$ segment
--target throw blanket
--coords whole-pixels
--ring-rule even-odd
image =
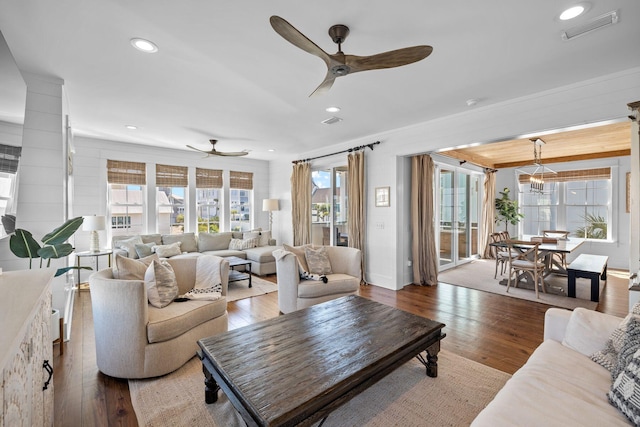
[[[222,262],[221,258],[208,255],[203,255],[197,258],[196,265],[196,275],[194,288],[186,293],[183,297],[196,300],[216,300],[221,298],[222,287],[221,280],[220,267]]]
[[[313,274],[306,271],[302,266],[298,259],[297,255],[292,253],[292,252],[281,249],[273,251],[273,255],[276,261],[277,261],[285,257],[286,255],[291,254],[295,256],[297,261],[300,278],[305,280],[309,280],[322,281],[323,283],[327,283],[328,279],[326,275]]]

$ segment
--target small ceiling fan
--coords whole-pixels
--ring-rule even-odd
[[[334,25],[329,30],[329,35],[338,46],[338,52],[334,54],[328,54],[305,36],[288,22],[279,16],[270,16],[271,27],[283,38],[299,48],[322,59],[326,64],[328,69],[325,79],[310,96],[318,95],[326,92],[331,88],[336,78],[357,72],[371,70],[397,67],[413,63],[423,59],[430,55],[434,49],[430,46],[422,45],[405,48],[368,56],[347,55],[342,52],[341,45],[349,34],[349,28],[344,25]]]
[[[238,156],[244,156],[248,154],[248,151],[232,152],[224,152],[216,150],[215,146],[218,140],[214,139],[209,140],[212,145],[212,149],[208,151],[202,150],[189,145],[187,145],[188,148],[207,154],[207,157],[214,155],[217,156],[231,156],[229,157]]]

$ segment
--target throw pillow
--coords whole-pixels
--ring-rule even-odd
[[[574,309],[567,324],[562,344],[584,355],[589,356],[594,354],[605,347],[611,330],[611,322],[604,322],[591,310],[579,307]]]
[[[617,364],[618,356],[623,345],[627,327],[631,319],[636,316],[640,316],[640,303],[636,303],[632,308],[630,313],[622,320],[620,324],[611,334],[605,345],[605,348],[596,352],[590,356],[592,360],[604,367],[613,373],[614,369]]]
[[[196,238],[194,233],[181,233],[183,234],[169,235],[162,235],[162,245],[168,245],[179,242],[181,243],[180,250],[183,252],[197,252],[198,248]]]
[[[248,239],[231,239],[229,246],[230,251],[231,250],[240,250],[252,248],[256,247],[257,243],[257,238],[250,238]]]
[[[305,251],[305,247],[311,247],[310,245],[306,245],[297,247],[286,245],[288,244],[283,244],[283,250],[293,253],[296,257],[298,261],[299,267],[300,272],[309,272],[309,268],[306,261]]]
[[[158,308],[162,308],[170,304],[178,294],[179,291],[175,274],[170,264],[165,261],[153,260],[145,272],[144,279],[149,303],[153,306]]]
[[[270,241],[272,237],[270,236],[272,235],[271,231],[262,231],[260,233],[258,245],[259,247],[268,246]]]
[[[326,275],[332,273],[331,266],[328,254],[327,248],[323,246],[316,249],[309,247],[305,247],[305,256],[309,269],[309,273],[321,275]]]
[[[151,242],[151,243],[140,244],[136,244],[135,246],[135,250],[137,254],[138,258],[144,258],[153,254],[153,246],[155,246],[155,243]]]
[[[640,349],[640,317],[633,317],[628,324],[626,330],[622,347],[618,355],[618,360],[616,366],[612,372],[612,378],[615,382],[617,378],[625,369],[630,362],[635,352]]]
[[[159,257],[163,258],[167,258],[181,254],[181,242],[176,242],[166,245],[162,245],[154,246],[155,252]]]
[[[607,395],[610,403],[619,410],[636,426],[640,425],[640,374],[640,349],[631,356],[630,361],[616,378],[612,385],[611,389]]]
[[[129,258],[137,259],[138,257],[135,247],[136,244],[143,244],[142,240],[140,236],[136,236],[121,240],[117,240],[115,243],[116,248],[126,250]]]
[[[156,254],[140,259],[134,259],[123,256],[119,254],[116,254],[115,259],[115,263],[114,278],[122,280],[144,280],[144,276],[147,268],[153,260],[160,260]]]

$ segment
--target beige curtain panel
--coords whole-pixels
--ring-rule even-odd
[[[310,233],[311,223],[311,170],[309,162],[300,163],[294,164],[291,180],[292,215],[293,237],[293,245],[298,246],[311,243],[311,237]]]
[[[350,246],[361,250],[361,273],[362,271],[361,283],[365,283],[364,277],[365,265],[365,202],[365,179],[364,172],[365,164],[363,151],[358,151],[348,155],[348,241]]]
[[[119,184],[142,185],[146,185],[146,167],[145,163],[137,162],[132,162],[111,160],[107,160],[107,179],[109,184]]]
[[[479,246],[483,258],[487,259],[492,258],[489,244],[490,242],[489,236],[494,232],[495,218],[495,171],[486,171],[484,179],[484,191],[482,207],[482,213],[479,240]]]
[[[436,251],[435,238],[434,209],[434,181],[435,167],[432,159],[429,155],[412,156],[411,195],[412,255],[413,261],[413,283],[432,286],[437,285],[438,267],[438,255]]]

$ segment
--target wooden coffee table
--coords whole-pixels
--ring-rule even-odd
[[[229,263],[230,269],[229,274],[228,283],[244,280],[248,280],[248,287],[251,288],[252,286],[251,261],[234,256],[224,257]],[[245,272],[237,271],[233,268],[239,266],[245,266]]]
[[[205,403],[216,403],[218,390],[222,389],[248,426],[276,426],[309,425],[327,416],[334,410],[412,358],[417,357],[426,367],[426,375],[437,377],[437,360],[444,324],[405,312],[358,296],[350,295],[198,341],[205,379]]]

